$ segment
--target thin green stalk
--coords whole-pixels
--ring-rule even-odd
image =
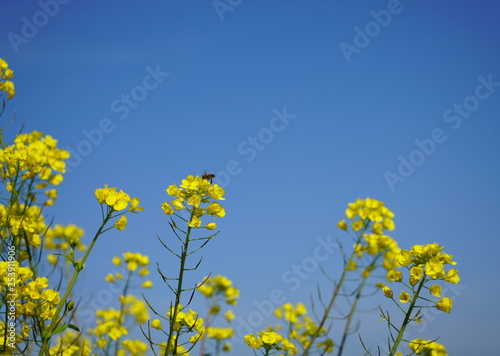
[[[177,285],[175,302],[172,311],[171,309],[170,322],[169,333],[164,355],[169,356],[169,350],[173,337],[175,321],[176,321],[178,312],[178,306],[180,305],[180,301],[182,292],[183,278],[185,270],[185,264],[188,253],[188,250],[190,238],[190,233],[192,228],[189,225],[186,233],[186,237],[184,242],[184,246],[180,257],[181,261],[180,263],[178,281]],[[178,341],[176,337],[172,350],[172,355],[176,355],[177,345]],[[190,222],[194,214],[195,210],[194,206],[191,212],[191,217]]]
[[[397,350],[397,349],[399,345],[402,340],[406,327],[409,323],[411,316],[420,292],[425,283],[425,276],[424,276],[421,281],[418,287],[416,292],[413,297],[409,308],[406,314],[403,322],[393,346],[390,351],[389,356],[393,356]]]
[[[109,209],[107,216],[105,216],[102,223],[94,237],[85,254],[80,262],[75,264],[75,269],[71,281],[70,281],[65,293],[59,304],[53,317],[51,323],[46,331],[47,335],[43,338],[42,346],[39,355],[50,355],[48,350],[50,341],[51,335],[59,321],[58,319],[62,309],[71,293],[79,274],[83,268],[85,261],[86,261],[98,238],[102,233],[105,226],[112,216],[113,210]]]
[[[125,298],[127,295],[129,286],[132,276],[133,272],[128,270],[128,274],[126,280],[124,289],[122,294]],[[124,317],[125,308],[125,304],[121,302],[120,313],[118,319],[118,320],[121,326],[122,320],[123,315]],[[118,355],[120,338],[118,338],[115,342],[115,356],[117,356]]]
[[[313,335],[308,345],[304,350],[301,356],[307,356],[309,350],[312,346],[314,342],[318,337],[321,330],[324,326],[326,322],[329,317],[330,312],[334,305],[337,297],[340,291],[342,285],[346,277],[348,271],[347,267],[349,266],[355,255],[356,251],[353,249],[343,269],[342,274],[339,281],[335,287],[332,297],[328,305],[323,314],[323,316],[318,326],[317,332]],[[364,226],[360,231],[356,241],[355,246],[359,244],[365,232],[371,223],[365,222]]]
[[[352,320],[357,306],[357,304],[361,296],[362,292],[367,280],[367,278],[363,278],[363,279],[358,288],[354,302],[349,313],[342,337],[341,343],[340,343],[337,355],[341,356],[347,339],[348,333],[350,326]]]
[[[318,326],[317,332],[313,335],[307,347],[303,350],[302,356],[306,356],[309,350],[312,346],[314,342],[317,338],[320,331],[324,326],[329,316],[331,310],[335,302],[341,287],[343,283],[348,271],[347,267],[355,255],[355,251],[353,250],[344,268],[341,276],[338,283],[335,288],[333,295],[328,305]],[[358,244],[361,237],[361,235],[358,240]]]

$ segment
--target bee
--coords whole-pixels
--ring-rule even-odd
[[[202,179],[209,181],[211,183],[212,183],[212,179],[216,177],[214,174],[206,173],[206,170],[202,176]]]

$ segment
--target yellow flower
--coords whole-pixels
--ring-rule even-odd
[[[450,313],[452,308],[453,300],[452,300],[448,297],[444,297],[436,303],[436,308],[447,313]]]
[[[400,254],[396,258],[398,262],[401,266],[407,266],[412,263],[412,254],[407,250],[401,250]]]
[[[351,224],[354,231],[358,231],[364,226],[364,222],[363,221],[355,220],[357,221],[353,221],[352,224]]]
[[[323,351],[327,353],[332,353],[333,351],[334,344],[333,340],[329,339],[328,339],[323,342],[317,344],[318,349],[319,348],[323,347]]]
[[[407,345],[412,349],[415,354],[421,355],[440,356],[444,356],[448,355],[448,354],[444,346],[434,341],[419,339],[415,339]]]
[[[429,288],[430,292],[430,294],[436,297],[440,297],[441,295],[442,287],[439,285],[434,285]]]
[[[406,303],[410,301],[411,295],[404,291],[402,291],[400,295],[399,300],[402,303]]]
[[[219,341],[230,338],[234,336],[234,330],[231,328],[222,328],[208,327],[206,330],[209,338],[212,338],[218,341]]]
[[[393,296],[393,291],[387,286],[385,286],[382,288],[385,296],[389,298],[392,298]]]
[[[221,205],[215,202],[213,202],[207,206],[207,213],[211,215],[215,215],[222,218],[223,217],[225,216],[225,211]]]
[[[97,199],[100,204],[106,204],[114,210],[119,211],[125,209],[130,205],[133,211],[142,210],[138,206],[139,202],[138,198],[131,199],[130,196],[121,190],[117,193],[116,188],[110,188],[105,184],[104,188],[96,189],[95,194]]]
[[[287,351],[293,351],[296,349],[295,345],[288,340],[288,339],[285,338],[281,340],[281,344],[284,346],[278,348]],[[325,346],[325,350],[332,349],[327,345],[322,345],[322,343],[318,344],[318,347],[323,346]],[[333,344],[332,342],[332,346],[333,348]],[[326,352],[328,352],[327,350]]]
[[[338,227],[343,230],[347,230],[347,224],[345,220],[343,218],[342,221],[341,219],[337,225],[337,227]]]
[[[402,272],[392,269],[388,271],[386,277],[388,281],[393,282],[401,282],[403,278]]]
[[[412,266],[410,269],[410,284],[413,286],[415,286],[422,277],[424,272],[422,267],[416,266]]]
[[[437,278],[441,277],[442,274],[444,269],[444,265],[443,264],[438,257],[433,257],[426,263],[425,268],[425,273],[433,278]]]
[[[202,222],[200,218],[198,216],[194,215],[191,219],[189,223],[188,222],[188,226],[193,227],[200,227]]]
[[[449,282],[455,284],[459,282],[460,280],[460,278],[458,274],[458,270],[456,269],[450,269],[447,273],[445,277],[444,276],[444,281]]]
[[[262,332],[260,333],[261,337],[263,343],[270,345],[272,345],[276,344],[282,340],[282,337],[278,334],[274,332],[270,331],[272,332]]]
[[[207,223],[205,227],[206,227],[206,229],[210,230],[214,230],[216,227],[217,229],[217,227],[216,223],[212,222],[208,223]]]
[[[125,216],[121,216],[120,219],[115,222],[114,227],[119,230],[122,231],[126,228],[127,224],[127,217]]]
[[[158,319],[154,319],[151,323],[151,327],[155,328],[156,329],[160,330],[162,329],[162,325],[160,320]]]
[[[140,201],[140,199],[136,197],[137,198],[133,198],[130,202],[130,206],[128,210],[131,212],[143,211],[144,209],[143,207],[139,207]]]
[[[16,92],[15,89],[13,81],[5,80],[2,81],[1,79],[9,79],[14,77],[14,73],[11,68],[10,70],[6,61],[0,58],[0,90],[6,93],[8,99],[12,99],[15,95]]]
[[[142,288],[152,288],[153,284],[152,281],[148,280],[144,282],[141,285]]]
[[[225,318],[228,323],[232,322],[235,318],[235,316],[232,310],[228,310],[224,315]]]
[[[174,209],[172,207],[169,203],[170,202],[164,202],[161,206],[162,209],[166,215],[172,215],[174,213]]]
[[[252,334],[248,335],[247,334],[244,338],[245,343],[252,348],[257,349],[258,349],[263,345],[263,341],[259,338]]]

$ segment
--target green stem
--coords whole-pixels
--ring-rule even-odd
[[[358,302],[360,299],[363,290],[369,276],[365,278],[364,276],[359,286],[352,306],[347,318],[347,320],[342,337],[341,343],[340,343],[337,355],[341,356],[346,342],[349,330]],[[375,265],[375,264],[379,256],[378,254],[368,268]]]
[[[418,287],[416,292],[413,297],[409,308],[406,314],[403,322],[393,346],[390,351],[389,356],[393,356],[396,352],[399,345],[402,340],[406,327],[409,324],[411,316],[420,292],[426,281],[425,276],[423,276],[421,281]]]
[[[122,295],[125,297],[127,296],[129,286],[132,276],[133,272],[132,271],[128,271],[128,272],[124,288]],[[122,317],[124,317],[125,309],[125,303],[121,303],[120,309],[120,313],[118,319],[119,325],[122,326]],[[115,356],[117,356],[118,355],[120,338],[118,338],[115,342]]]
[[[343,269],[342,274],[337,285],[336,285],[331,299],[323,314],[323,316],[318,326],[317,332],[312,336],[310,341],[307,347],[303,350],[302,356],[308,355],[308,352],[319,335],[320,331],[324,326],[329,317],[330,312],[335,303],[335,302],[348,271],[348,267],[353,259],[356,252],[353,250],[350,255],[348,260]],[[362,233],[356,242],[359,243],[361,239]]]
[[[170,322],[169,333],[164,355],[169,356],[170,345],[172,341],[174,332],[174,326],[177,318],[178,312],[178,306],[180,305],[181,295],[183,290],[182,288],[185,269],[185,264],[188,253],[188,249],[190,238],[190,233],[192,228],[188,226],[182,252],[180,257],[181,259],[179,270],[178,282],[177,285],[175,302],[172,311],[171,309]],[[172,355],[176,356],[177,352],[178,339],[176,338],[172,347]],[[194,206],[191,211],[191,221],[194,215],[195,209]]]
[[[107,216],[103,220],[103,221],[81,261],[75,264],[75,270],[64,295],[57,307],[56,311],[48,328],[48,329],[44,331],[48,334],[43,339],[42,346],[39,355],[50,355],[48,350],[51,337],[54,330],[59,322],[59,315],[67,300],[70,295],[73,288],[75,284],[79,274],[83,268],[84,264],[88,257],[99,236],[102,234],[104,228],[107,223],[111,218],[114,210],[109,209]]]

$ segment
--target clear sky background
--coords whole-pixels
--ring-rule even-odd
[[[411,328],[407,337],[432,339],[438,336],[451,355],[498,355],[499,309],[495,302],[500,292],[498,272],[499,167],[500,91],[500,4],[496,1],[237,1],[62,1],[4,1],[0,13],[0,54],[15,72],[16,98],[10,102],[3,121],[16,110],[16,121],[7,133],[11,138],[24,123],[24,131],[41,130],[54,137],[74,155],[54,209],[55,223],[74,223],[84,228],[89,241],[99,224],[100,210],[93,191],[107,183],[140,198],[146,211],[129,219],[128,230],[111,232],[98,241],[79,290],[83,298],[95,296],[105,287],[104,276],[112,269],[111,258],[126,251],[146,253],[167,271],[176,271],[170,254],[157,243],[156,233],[166,241],[175,241],[159,205],[168,198],[165,189],[190,174],[215,173],[227,192],[224,204],[228,215],[219,221],[220,235],[203,250],[204,260],[191,282],[210,272],[228,276],[241,291],[235,324],[240,340],[247,331],[259,331],[276,320],[265,315],[272,291],[279,290],[287,302],[309,301],[318,284],[326,291],[331,286],[316,263],[315,251],[328,252],[321,264],[332,276],[338,276],[339,251],[323,247],[338,238],[349,246],[349,239],[335,225],[343,216],[347,203],[367,196],[384,201],[396,214],[393,236],[403,248],[438,241],[457,260],[462,282],[447,294],[456,301],[451,314],[429,312],[423,327]],[[386,339],[388,333],[376,310],[361,314],[361,334],[373,348]],[[172,296],[155,275],[155,289],[147,296],[166,311]],[[365,299],[365,310],[380,304],[396,313],[386,298]],[[363,354],[356,335],[349,341],[350,355]],[[251,355],[251,350],[237,346],[237,355]],[[204,309],[200,295],[192,306]],[[113,306],[101,301],[98,307]]]

